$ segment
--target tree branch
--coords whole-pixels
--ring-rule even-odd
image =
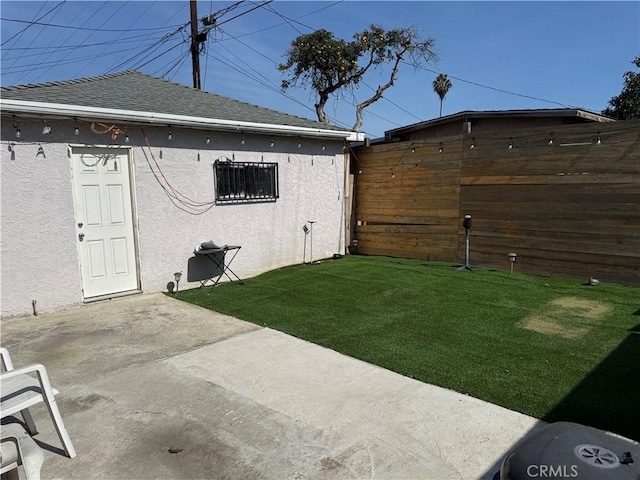
[[[356,107],[356,121],[352,129],[357,132],[361,128],[363,121],[363,110],[381,98],[385,90],[393,86],[399,69],[399,64],[403,58],[403,54],[407,51],[407,47],[403,51],[398,53],[388,82],[384,85],[378,87],[374,95],[368,99],[360,103]]]

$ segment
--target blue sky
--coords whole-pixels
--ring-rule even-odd
[[[386,92],[385,97],[365,111],[363,130],[371,137],[379,137],[387,130],[439,116],[439,100],[430,85],[438,72],[449,74],[453,85],[444,102],[443,115],[466,110],[486,110],[579,107],[598,112],[622,89],[623,72],[634,69],[631,62],[640,52],[640,2],[525,2],[335,1],[329,2],[276,0],[258,8],[264,1],[246,1],[218,18],[219,28],[210,32],[201,63],[204,90],[303,117],[315,119],[313,91],[291,88],[284,96],[279,89],[283,76],[277,68],[294,37],[323,27],[345,40],[373,23],[388,29],[414,25],[424,37],[434,37],[440,60],[418,71],[404,64],[394,87]],[[192,84],[188,36],[189,2],[95,1],[10,2],[0,2],[1,30],[1,86],[64,80],[110,73],[133,68],[186,85]],[[335,123],[351,128],[355,120],[353,103],[367,98],[379,83],[387,82],[388,68],[371,73],[359,89],[330,100],[325,110]],[[236,2],[198,0],[198,17],[221,11]],[[39,22],[48,25],[29,24],[42,16]]]

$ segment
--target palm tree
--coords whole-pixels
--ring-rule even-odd
[[[435,92],[439,96],[440,100],[440,118],[442,115],[442,104],[445,97],[452,85],[446,74],[439,74],[433,82],[433,88]]]

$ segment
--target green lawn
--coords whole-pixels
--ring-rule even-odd
[[[279,269],[245,280],[245,284],[225,283],[217,287],[184,291],[176,295],[179,299],[261,325],[273,328],[422,381],[452,389],[548,421],[568,420],[606,429],[640,440],[640,293],[639,289],[610,284],[587,286],[576,280],[530,276],[494,270],[457,271],[447,264],[384,257],[348,256],[341,259]]]

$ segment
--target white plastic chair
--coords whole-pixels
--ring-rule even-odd
[[[0,426],[0,473],[9,480],[19,480],[17,468],[22,464],[24,471],[26,480],[40,480],[40,472],[44,459],[44,455],[42,450],[20,424],[16,423],[11,423]]]
[[[7,348],[0,348],[0,352],[6,371],[0,373],[0,390],[1,394],[0,405],[1,419],[21,412],[30,435],[34,435],[37,431],[35,425],[28,408],[39,403],[43,402],[47,408],[66,455],[70,458],[74,458],[76,453],[66,429],[53,394],[59,393],[51,387],[45,367],[40,364],[34,364],[14,369]]]

